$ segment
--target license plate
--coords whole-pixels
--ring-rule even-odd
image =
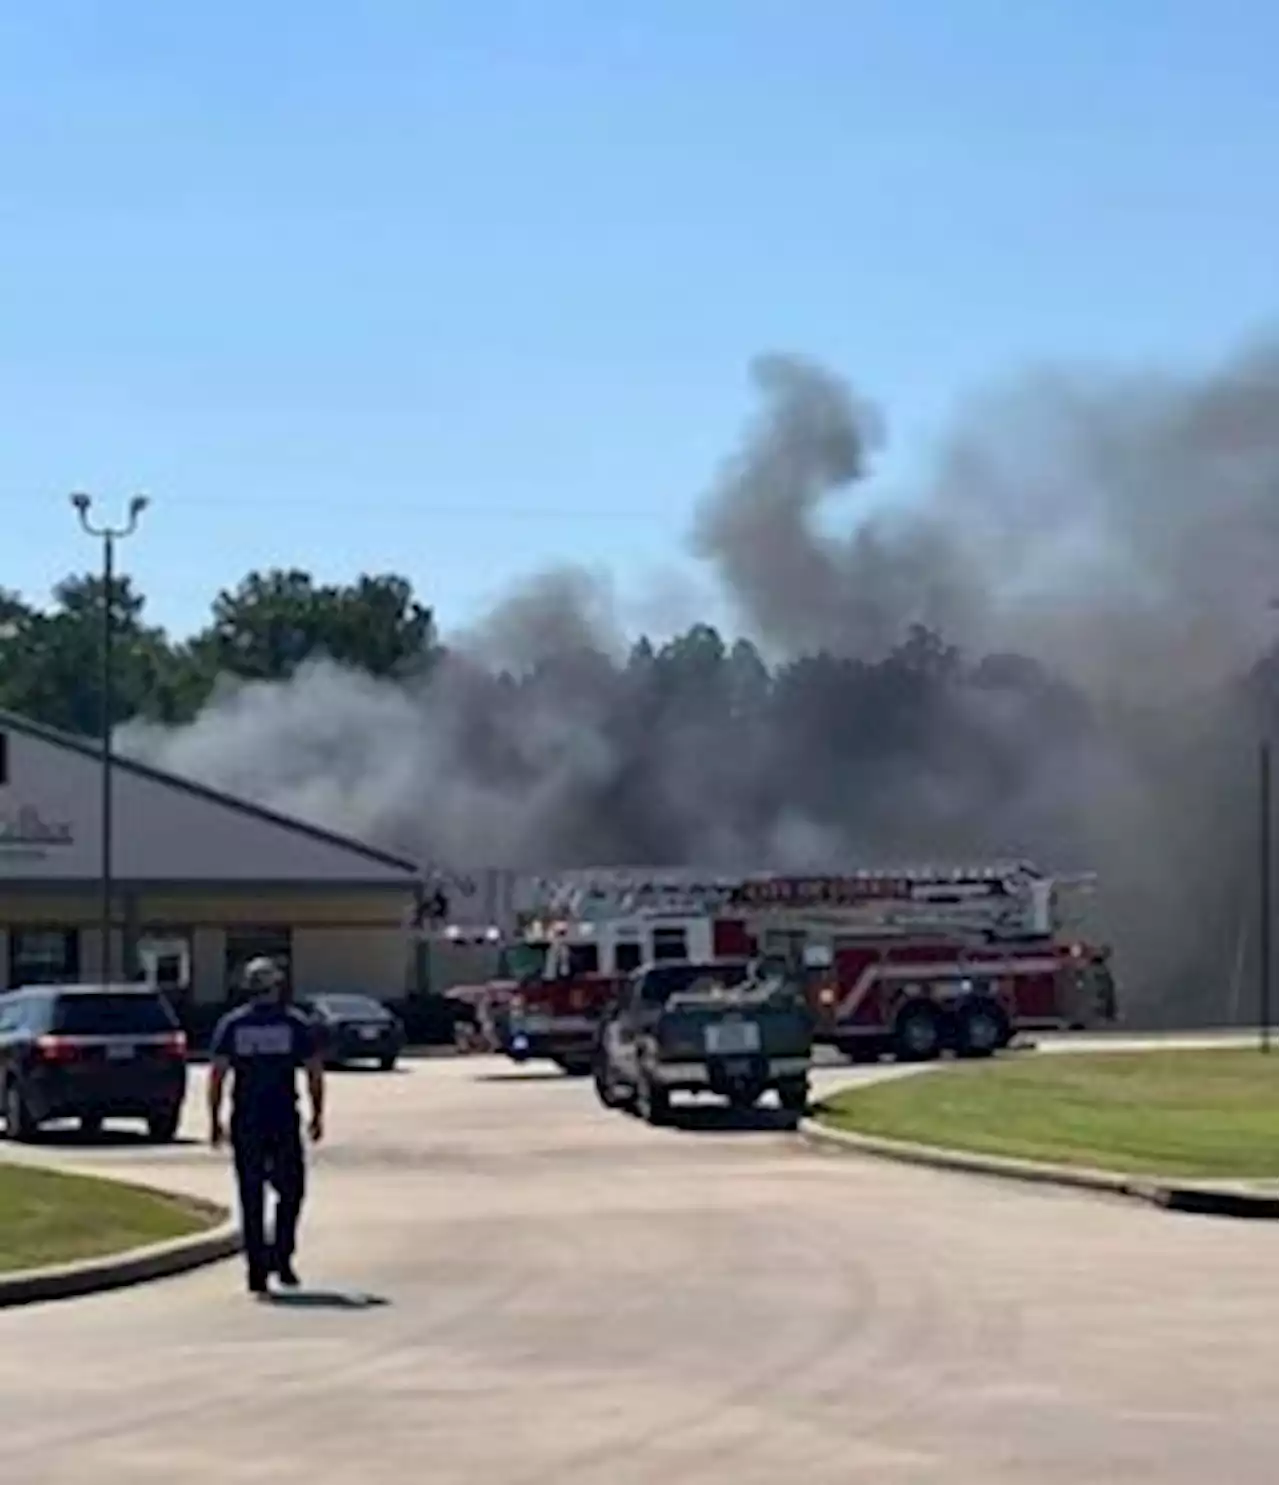
[[[379,1038],[381,1031],[377,1028],[363,1028],[359,1034],[366,1040],[375,1040]]]
[[[724,1074],[730,1079],[747,1079],[755,1072],[755,1065],[750,1057],[742,1057],[740,1058],[725,1058],[723,1065]]]
[[[109,1044],[106,1049],[107,1060],[119,1061],[130,1060],[136,1055],[136,1047],[132,1044]]]
[[[712,1055],[752,1054],[759,1051],[761,1042],[759,1024],[753,1021],[728,1021],[707,1025],[704,1031],[706,1051]]]

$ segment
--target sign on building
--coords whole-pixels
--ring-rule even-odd
[[[16,806],[0,806],[0,855],[10,859],[45,860],[51,852],[75,845],[75,832],[71,821],[45,815],[36,805],[24,803]]]

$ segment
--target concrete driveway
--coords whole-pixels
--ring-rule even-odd
[[[479,1059],[415,1062],[394,1075],[351,1073],[331,1077],[331,1140],[316,1159],[300,1264],[310,1291],[295,1303],[260,1306],[244,1295],[238,1264],[96,1298],[0,1312],[0,1477],[17,1485],[339,1484],[431,1481],[433,1485],[924,1485],[1196,1485],[1276,1480],[1277,1246],[1275,1226],[1173,1216],[1144,1206],[814,1153],[773,1128],[737,1132],[704,1115],[691,1128],[659,1131],[597,1108],[588,1085]],[[15,1154],[217,1194],[228,1191],[226,1162],[196,1144],[158,1151],[126,1144],[89,1149],[56,1142]],[[191,1094],[191,1133],[201,1132],[202,1089]]]

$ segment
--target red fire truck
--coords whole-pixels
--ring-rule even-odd
[[[504,948],[499,974],[486,985],[486,1014],[494,1043],[517,1061],[546,1057],[575,1075],[589,1070],[599,1016],[626,977],[643,963],[749,957],[780,961],[806,985],[821,1037],[855,1059],[890,1052],[901,1059],[924,1060],[950,1048],[962,1055],[985,1055],[1005,1045],[1020,1030],[1094,1026],[1115,1020],[1116,999],[1109,952],[1067,933],[1072,898],[1092,885],[1091,877],[1051,878],[1024,861],[980,866],[857,871],[840,875],[727,877],[687,872],[577,872],[542,881],[544,903],[527,919],[522,937]]]

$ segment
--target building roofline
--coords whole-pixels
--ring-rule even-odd
[[[196,877],[166,878],[120,876],[113,877],[122,892],[165,898],[205,894],[233,896],[239,893],[264,894],[286,898],[293,892],[309,896],[331,894],[419,893],[423,884],[419,879],[324,877],[292,877],[257,878]],[[101,883],[100,877],[0,877],[0,894],[25,897],[53,897],[97,891]]]
[[[132,774],[274,826],[409,874],[419,882],[423,876],[421,864],[368,845],[363,842],[258,804],[234,796],[180,775],[157,768],[113,751],[112,766]],[[101,746],[94,740],[53,728],[0,707],[0,726],[68,751],[76,752],[102,764]]]

